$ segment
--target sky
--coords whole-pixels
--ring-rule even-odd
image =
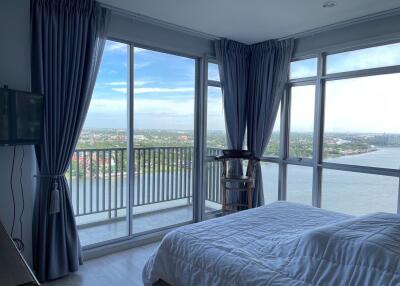
[[[187,58],[140,48],[134,48],[134,129],[168,129],[193,130],[194,116],[195,59]],[[400,106],[400,74],[368,77],[327,82],[326,89],[325,132],[347,132],[400,133],[400,112],[396,112]],[[128,45],[107,40],[102,61],[84,128],[109,128],[126,129],[127,121]],[[327,59],[327,73],[331,73],[394,65],[400,64],[400,44],[389,45],[331,55]],[[292,88],[291,130],[297,132],[312,131],[314,119],[315,86],[303,86]],[[219,88],[209,87],[208,92],[207,125],[209,130],[224,130],[225,126],[221,92]],[[291,63],[291,78],[296,78],[316,75],[317,63],[316,58]],[[209,64],[209,79],[219,80],[217,64]],[[280,120],[276,120],[275,130],[279,130]]]

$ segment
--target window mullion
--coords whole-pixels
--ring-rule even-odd
[[[127,213],[128,234],[130,237],[133,233],[132,214],[132,210],[134,203],[134,197],[135,165],[135,154],[133,138],[134,138],[134,45],[130,43],[129,48],[128,65],[129,69],[128,74],[128,119],[128,154],[127,169],[129,170],[128,175],[127,193],[126,200],[127,209],[126,213]]]
[[[290,128],[289,124],[290,120],[290,93],[291,89],[290,85],[286,85],[285,92],[282,100],[281,107],[281,117],[280,140],[280,151],[279,157],[280,161],[279,166],[278,191],[278,200],[287,200],[287,190],[286,186],[287,178],[287,164],[283,162],[288,158],[289,150],[289,134]]]
[[[312,205],[316,207],[321,207],[321,200],[322,170],[319,166],[322,161],[323,153],[323,137],[324,103],[324,81],[322,78],[325,72],[325,63],[326,55],[322,52],[318,57],[318,62],[317,79],[315,91],[315,103],[314,122],[314,126],[313,159],[313,178],[312,201]]]

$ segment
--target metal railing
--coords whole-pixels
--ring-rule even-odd
[[[118,211],[126,208],[127,189],[127,148],[111,148],[109,149],[76,149],[67,173],[71,199],[73,204],[75,216],[81,216],[102,213],[108,213],[109,218],[118,218]],[[134,148],[134,181],[132,205],[136,207],[177,200],[187,199],[187,204],[191,203],[193,188],[192,182],[193,151],[193,147],[149,147],[147,148]],[[220,204],[220,187],[219,180],[222,166],[216,161],[207,161],[207,183],[206,200]],[[214,156],[220,154],[220,149],[207,148],[207,156]]]

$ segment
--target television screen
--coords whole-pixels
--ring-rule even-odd
[[[40,144],[42,122],[43,98],[42,95],[7,89],[0,89],[0,144],[7,145],[32,144]]]

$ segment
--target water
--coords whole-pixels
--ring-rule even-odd
[[[322,183],[322,207],[332,210],[355,215],[360,215],[376,211],[396,212],[399,186],[399,178],[324,169]],[[108,184],[108,178],[105,182],[105,190],[103,194],[102,183],[100,179],[99,193],[96,192],[96,181],[92,181],[92,198],[90,194],[90,181],[87,179],[86,207],[84,212],[83,199],[83,183],[80,179],[79,213],[101,211],[110,207],[108,206],[122,208],[126,203],[126,179],[118,178],[118,189],[124,188],[122,192],[118,191],[116,198],[114,191],[109,197]],[[377,151],[368,153],[327,159],[327,162],[387,168],[400,169],[400,148],[382,148]],[[311,205],[312,195],[312,178],[313,172],[311,167],[289,165],[287,176],[287,200]],[[272,163],[262,163],[262,167],[264,187],[264,195],[266,203],[276,201],[278,197],[278,164]],[[73,186],[72,201],[77,212],[76,182],[73,178]],[[138,198],[135,183],[135,202],[141,202],[143,197]],[[115,182],[112,178],[111,185],[112,191],[115,187]],[[147,199],[147,191],[145,201],[152,200],[152,193]],[[176,176],[171,176],[170,184],[175,180]],[[151,207],[145,206],[143,211]],[[150,180],[150,188],[152,184]]]
[[[355,215],[362,215],[367,213],[380,211],[397,213],[397,204],[399,188],[399,178],[385,176],[324,169],[322,181],[322,199],[321,206],[327,209]],[[382,148],[377,151],[368,153],[327,159],[326,162],[397,169],[400,167],[400,148]],[[312,167],[288,165],[287,184],[287,200],[301,203],[311,204],[312,192]],[[268,164],[264,163],[262,168],[264,181],[264,195],[267,203],[277,200],[278,178],[278,168],[277,164]]]

